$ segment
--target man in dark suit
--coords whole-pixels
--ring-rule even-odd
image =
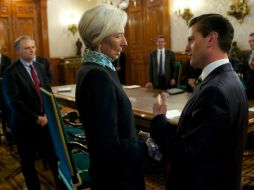
[[[171,160],[171,166],[167,177],[167,189],[180,190],[241,190],[241,180],[242,162],[245,143],[247,136],[248,112],[248,103],[244,89],[239,78],[229,62],[228,55],[234,34],[234,28],[227,19],[218,14],[206,14],[197,17],[191,20],[188,40],[187,51],[190,58],[190,62],[193,67],[202,69],[201,77],[203,79],[198,89],[195,91],[183,110],[179,120],[178,127],[173,126],[166,117],[167,105],[167,93],[159,95],[153,109],[154,111],[154,117],[151,123],[151,136],[158,145],[165,158]]]
[[[243,57],[244,73],[244,80],[247,90],[246,88],[248,98],[254,99],[254,33],[251,33],[249,36],[249,43],[251,50],[247,51],[244,55]]]
[[[37,56],[39,55],[35,56],[34,61],[38,63],[42,67],[44,72],[46,76],[46,80],[47,79],[49,84],[53,83],[52,82],[52,74],[50,66],[49,60],[41,56]]]
[[[15,138],[21,163],[22,170],[28,190],[39,190],[40,186],[39,179],[34,165],[38,154],[43,158],[47,159],[57,183],[57,178],[58,174],[57,169],[57,160],[53,148],[47,124],[48,123],[47,118],[43,111],[42,102],[39,90],[39,86],[40,86],[50,91],[51,89],[49,82],[45,74],[44,68],[38,63],[33,61],[36,49],[34,40],[28,36],[21,36],[16,39],[14,46],[19,57],[19,59],[12,64],[6,71],[4,77],[4,97],[11,112],[11,126],[12,132]]]
[[[148,72],[149,81],[146,85],[147,88],[163,89],[167,89],[174,86],[176,82],[174,78],[174,72],[175,56],[173,52],[165,49],[165,40],[164,36],[159,35],[156,42],[157,46],[157,50],[154,51],[150,53],[149,57],[149,61]]]
[[[2,48],[0,44],[0,66],[1,64],[0,71],[0,77],[3,77],[3,74],[7,67],[11,65],[11,58],[10,58],[7,56],[2,54]]]

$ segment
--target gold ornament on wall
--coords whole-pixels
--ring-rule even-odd
[[[73,36],[77,31],[77,24],[72,24],[68,25],[68,29],[71,33],[72,31]]]
[[[176,14],[185,20],[187,25],[188,25],[189,20],[193,17],[193,16],[192,12],[190,8],[184,8],[183,11],[179,10],[176,12]]]
[[[242,23],[245,16],[248,15],[249,11],[249,7],[246,3],[245,0],[232,0],[232,5],[231,3],[230,8],[227,12],[227,14],[234,17],[241,23]]]
[[[189,0],[178,0],[176,5],[176,9],[175,14],[179,17],[181,17],[184,21],[185,19],[186,24],[188,25],[190,19],[194,16],[192,12],[191,6],[189,5],[191,5],[191,1]]]

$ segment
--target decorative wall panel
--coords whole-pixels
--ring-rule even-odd
[[[235,31],[235,36],[234,41],[236,41],[241,50],[249,49],[248,38],[250,33],[254,32],[253,22],[254,20],[254,1],[250,0],[246,0],[246,2],[250,8],[250,12],[244,19],[241,25],[234,17],[227,15],[227,11],[228,11],[231,4],[231,0],[205,0],[207,1],[201,0],[190,0],[190,6],[194,15],[197,16],[201,14],[210,13],[218,13],[223,15],[230,20],[234,27]],[[171,46],[174,51],[180,52],[184,51],[187,42],[188,32],[188,28],[185,21],[180,17],[175,14],[175,12],[178,8],[177,7],[177,0],[171,0],[171,8],[170,12],[171,16],[171,36],[172,42]]]

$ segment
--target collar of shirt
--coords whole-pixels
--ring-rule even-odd
[[[165,52],[165,48],[159,49],[158,47],[157,51],[160,52],[160,51]]]
[[[31,72],[30,65],[32,64],[32,60],[31,62],[27,62],[21,59],[20,60],[26,70],[30,76],[31,78]]]
[[[218,67],[225,64],[229,63],[229,59],[227,58],[225,59],[221,59],[213,62],[209,64],[205,67],[204,68],[202,71],[201,75],[201,79],[203,80],[214,70]]]
[[[26,69],[27,67],[30,68],[30,64],[31,66],[33,59],[31,62],[27,62],[22,59],[20,59],[21,62]]]

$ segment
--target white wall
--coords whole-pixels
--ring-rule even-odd
[[[248,40],[248,35],[252,32],[254,32],[253,22],[254,20],[254,2],[250,0],[246,0],[250,8],[250,13],[244,19],[243,23],[241,25],[233,16],[228,16],[226,12],[227,12],[232,1],[230,0],[171,0],[171,8],[170,12],[171,16],[171,36],[172,42],[171,46],[173,51],[179,52],[184,51],[187,40],[188,32],[188,28],[184,20],[175,14],[175,9],[176,11],[179,5],[179,2],[184,1],[188,1],[189,5],[193,11],[195,17],[196,16],[206,13],[218,13],[226,16],[232,23],[235,29],[235,41],[237,41],[238,45],[241,49],[249,49]],[[73,37],[72,33],[67,30],[67,24],[71,15],[80,15],[87,9],[93,6],[99,2],[99,0],[48,0],[48,20],[49,42],[50,57],[64,57],[75,56],[76,52],[76,48],[75,43],[78,37],[78,31]]]
[[[74,36],[68,29],[67,30],[69,22],[74,22],[78,23],[78,20],[83,12],[87,9],[97,4],[97,0],[48,0],[48,19],[49,45],[50,57],[66,57],[75,56],[76,52],[76,46],[75,44],[78,37],[78,32],[76,32]]]
[[[254,32],[253,22],[254,20],[254,2],[250,0],[246,0],[246,1],[250,8],[250,13],[246,16],[245,16],[242,24],[239,23],[234,17],[227,15],[227,11],[228,11],[232,1],[230,0],[189,0],[189,5],[193,11],[194,16],[197,16],[201,14],[210,13],[218,13],[223,15],[230,20],[234,27],[235,31],[235,36],[234,41],[237,41],[238,46],[242,49],[249,49],[248,38],[250,33]],[[175,9],[176,11],[179,1],[185,1],[183,0],[171,0],[171,11],[170,9],[171,17],[171,32],[172,46],[171,46],[174,51],[184,51],[187,40],[188,34],[188,28],[184,20],[180,17],[175,14]]]

